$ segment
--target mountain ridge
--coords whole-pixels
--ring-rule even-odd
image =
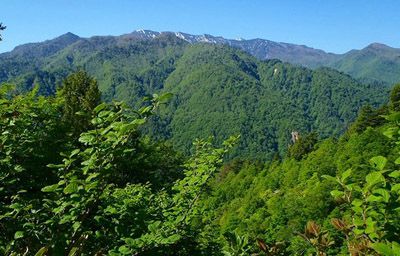
[[[208,34],[197,35],[181,32],[164,31],[162,32],[140,29],[135,31],[117,36],[104,36],[80,37],[70,32],[64,34],[53,39],[42,42],[25,44],[15,47],[12,51],[0,54],[0,58],[6,58],[18,55],[24,55],[34,58],[44,56],[49,56],[56,53],[73,44],[80,42],[86,42],[89,49],[95,46],[108,46],[125,44],[132,40],[151,40],[165,36],[174,37],[190,44],[205,43],[226,45],[245,51],[261,60],[270,59],[278,59],[282,61],[311,68],[323,67],[324,66],[333,68],[350,75],[364,82],[382,83],[386,85],[391,85],[400,81],[400,48],[396,48],[380,43],[374,42],[361,49],[354,49],[342,54],[333,53],[303,45],[273,41],[259,38],[251,39],[227,39],[221,36],[215,36]]]

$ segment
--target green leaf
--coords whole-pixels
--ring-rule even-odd
[[[388,202],[390,197],[390,195],[388,191],[386,189],[380,188],[381,189],[377,189],[373,190],[374,195],[375,194],[378,194],[382,196],[384,202]]]
[[[159,225],[160,227],[161,222],[160,221],[156,221],[148,225],[148,227],[149,231],[153,233],[157,233],[158,229]]]
[[[391,187],[391,191],[395,192],[396,193],[400,191],[400,183],[396,184]]]
[[[75,233],[76,231],[77,230],[78,230],[81,225],[82,224],[78,221],[77,221],[75,222],[74,222],[73,226],[72,226]]]
[[[366,181],[368,186],[371,187],[379,183],[384,183],[385,185],[385,179],[381,172],[370,172],[366,177]]]
[[[139,111],[140,114],[143,115],[151,112],[151,111],[153,107],[151,106],[145,106],[147,107],[142,107]]]
[[[101,104],[94,108],[93,111],[94,113],[98,113],[107,107],[107,104],[105,103],[101,103]]]
[[[64,166],[64,164],[48,164],[47,167],[57,169],[63,168]]]
[[[47,247],[43,247],[34,255],[37,256],[43,256],[47,253],[48,249]]]
[[[352,174],[352,170],[350,169],[349,169],[344,172],[343,173],[341,176],[341,181],[343,182]]]
[[[120,246],[118,249],[118,250],[121,254],[126,255],[131,254],[131,251],[127,246],[123,245],[124,246]]]
[[[85,133],[81,135],[79,139],[80,142],[85,143],[90,143],[94,141],[95,137],[93,134],[87,133]]]
[[[372,248],[377,252],[382,255],[389,256],[396,256],[395,252],[392,249],[388,244],[382,243],[374,243],[373,245],[372,243]]]
[[[69,256],[75,256],[79,248],[77,247],[73,247],[70,251],[68,255]]]
[[[54,185],[50,185],[42,188],[41,191],[44,192],[53,192],[60,186],[57,184],[52,184]]]
[[[363,201],[359,199],[355,199],[352,201],[352,205],[359,207],[363,204]]]
[[[80,152],[80,149],[76,149],[72,151],[69,157],[71,158]]]
[[[369,195],[366,200],[369,202],[380,202],[384,200],[381,196]]]
[[[389,115],[386,115],[385,118],[390,121],[395,121],[400,120],[400,112],[395,112]]]
[[[381,156],[378,156],[371,158],[370,161],[369,161],[372,166],[381,171],[383,170],[386,165],[387,161],[387,159],[385,157]]]
[[[389,177],[395,178],[399,178],[400,176],[400,171],[398,170],[396,171],[394,171],[389,174]]]
[[[78,191],[78,184],[76,182],[72,182],[66,186],[63,191],[65,194],[69,194],[74,193]]]
[[[175,234],[170,236],[166,239],[166,241],[168,244],[172,244],[178,241],[181,237],[179,234]]]
[[[126,238],[122,239],[124,240],[126,244],[133,247],[136,246],[136,243],[134,239],[132,238]]]
[[[393,138],[393,137],[396,133],[397,135],[398,129],[397,127],[393,127],[389,128],[382,133],[389,138]]]
[[[337,182],[338,182],[337,178],[329,175],[322,175],[322,179],[323,178],[330,181]]]
[[[344,192],[336,190],[334,190],[329,193],[335,198],[339,198],[343,196],[344,194]]]
[[[14,239],[16,239],[16,240],[21,238],[24,237],[24,232],[22,231],[17,231],[14,235]]]

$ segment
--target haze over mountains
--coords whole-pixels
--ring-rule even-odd
[[[294,64],[301,65],[306,67],[313,68],[324,66],[334,68],[350,75],[365,82],[382,82],[389,86],[400,81],[400,49],[391,47],[380,43],[373,43],[360,50],[352,50],[343,54],[339,54],[329,53],[319,49],[315,49],[304,45],[300,45],[289,43],[276,42],[259,38],[246,40],[244,39],[227,39],[219,36],[215,36],[206,34],[202,35],[193,35],[181,32],[159,32],[148,30],[137,30],[131,33],[118,36],[96,36],[89,38],[82,38],[71,33],[67,33],[57,38],[40,43],[35,43],[25,44],[17,47],[11,52],[0,54],[0,58],[2,59],[23,54],[33,57],[44,57],[49,56],[62,49],[79,41],[81,45],[85,42],[89,42],[93,45],[101,41],[102,46],[120,45],[125,43],[130,40],[148,40],[167,35],[176,37],[191,44],[200,43],[222,44],[241,49],[262,60],[269,59],[277,59]]]

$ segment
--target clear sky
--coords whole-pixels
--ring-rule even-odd
[[[56,37],[67,32],[71,32],[83,37],[98,35],[118,35],[131,32],[137,29],[148,29],[158,31],[179,31],[194,34],[209,34],[231,38],[261,38],[283,42],[302,44],[336,53],[342,53],[351,49],[360,49],[373,42],[384,43],[400,49],[400,0],[238,0],[141,0],[0,0],[0,21],[8,27],[3,33],[4,41],[0,42],[0,52],[9,51],[19,44],[42,41]]]

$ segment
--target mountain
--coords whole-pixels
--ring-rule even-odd
[[[202,35],[193,35],[181,32],[159,32],[141,29],[128,34],[115,37],[109,36],[86,38],[81,38],[71,33],[68,33],[55,39],[46,41],[42,43],[27,44],[16,47],[12,52],[0,54],[0,58],[8,57],[15,57],[21,54],[28,53],[34,57],[46,57],[78,41],[81,42],[80,46],[85,47],[89,50],[95,50],[96,40],[99,40],[101,46],[108,45],[122,45],[133,40],[149,40],[164,36],[172,36],[180,39],[192,44],[201,43],[222,44],[237,48],[247,52],[261,60],[272,59],[277,59],[294,64],[311,68],[326,67],[330,67],[336,69],[368,83],[374,82],[382,83],[389,86],[400,81],[400,49],[387,46],[382,44],[374,43],[361,50],[352,50],[344,54],[339,54],[329,53],[319,49],[315,49],[307,46],[272,41],[264,39],[228,39],[218,36],[214,36],[206,34]],[[90,45],[86,44],[90,41]]]
[[[249,40],[241,39],[228,39],[218,36],[213,36],[208,34],[200,35],[195,35],[179,32],[157,32],[149,30],[138,30],[123,36],[124,38],[149,39],[155,38],[163,34],[170,34],[175,36],[192,44],[199,43],[224,44],[243,50],[262,60],[267,59],[277,59],[294,64],[298,64],[310,67],[314,67],[323,66],[338,59],[338,55],[324,52],[324,51],[301,45],[278,42],[258,38]]]
[[[227,39],[206,34],[202,35],[195,35],[179,32],[157,32],[149,30],[138,30],[130,34],[124,36],[128,38],[152,39],[163,34],[171,34],[192,44],[197,43],[225,44],[245,51],[262,60],[269,59],[277,59],[294,64],[305,66],[311,68],[315,68],[324,66],[334,68],[345,73],[349,74],[355,78],[368,82],[382,82],[389,85],[400,82],[400,49],[387,46],[383,44],[374,43],[361,50],[352,50],[344,54],[339,54],[329,53],[322,50],[312,48],[306,46],[272,41],[258,38],[249,40],[241,39]]]
[[[400,82],[400,48],[393,48],[383,44],[374,43],[360,50],[353,50],[343,55],[335,61],[329,63],[328,66],[339,70],[349,74],[354,77],[362,79],[365,78],[372,80],[385,82],[389,84],[392,84]]]
[[[32,49],[52,49],[38,53],[24,52],[24,46],[19,47],[19,55],[13,52],[0,55],[0,81],[10,81],[18,84],[19,90],[24,91],[31,89],[34,84],[40,84],[40,93],[46,95],[55,93],[56,88],[65,76],[79,68],[83,68],[98,80],[104,99],[108,101],[115,99],[137,106],[143,97],[151,93],[171,92],[175,95],[170,104],[166,106],[148,129],[153,135],[161,134],[163,139],[170,139],[182,150],[188,152],[191,148],[191,143],[195,138],[213,135],[218,142],[233,134],[242,134],[241,143],[231,155],[270,159],[277,152],[284,154],[290,141],[290,132],[297,131],[303,134],[313,131],[318,132],[321,137],[337,136],[343,132],[356,115],[361,106],[368,104],[375,106],[382,104],[387,96],[387,90],[378,85],[368,85],[362,84],[347,75],[328,68],[309,69],[276,60],[260,60],[239,49],[222,44],[209,43],[203,40],[213,40],[207,36],[187,39],[186,35],[178,36],[174,33],[154,33],[140,31],[118,37],[103,37],[81,38],[68,34],[56,39],[39,44],[26,45]],[[187,42],[190,40],[198,40],[198,43]],[[59,38],[67,39],[61,44]],[[51,54],[58,46],[60,50]]]

